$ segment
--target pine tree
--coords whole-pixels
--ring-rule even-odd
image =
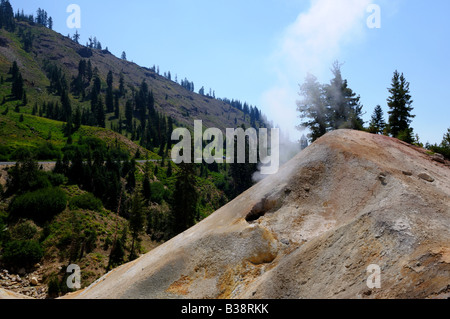
[[[126,103],[125,111],[126,123],[126,128],[128,132],[132,132],[133,128],[132,126],[133,114],[133,104],[131,100],[128,100]]]
[[[141,133],[143,133],[145,129],[145,124],[147,115],[148,93],[148,86],[145,80],[143,80],[141,84],[140,88],[137,94],[136,93],[135,101],[136,109],[140,112],[141,129]]]
[[[21,36],[21,42],[23,43],[23,47],[26,52],[31,52],[31,51],[33,44],[34,36],[31,32],[31,30],[30,29],[27,33],[23,33]]]
[[[125,94],[125,82],[123,73],[121,71],[120,76],[119,83],[119,87],[120,97],[123,97]]]
[[[47,12],[44,10],[40,8],[37,11],[37,16],[35,21],[36,23],[45,27],[46,27],[49,25],[49,21]]]
[[[304,100],[297,102],[297,109],[300,113],[300,118],[304,120],[298,127],[299,131],[307,128],[311,131],[309,138],[314,141],[331,130],[342,129],[348,129],[363,130],[364,122],[362,118],[362,110],[363,106],[360,103],[360,96],[357,96],[348,85],[348,81],[342,77],[341,68],[341,64],[336,61],[333,65],[332,70],[334,77],[328,85],[321,85],[315,76],[308,74],[304,84],[300,88],[300,95],[304,97]],[[261,116],[260,112],[256,110],[253,121],[254,122]]]
[[[13,9],[9,1],[10,0],[1,0],[0,7],[0,28],[5,28],[5,30],[12,32],[14,32],[15,28],[15,22]]]
[[[257,163],[250,163],[250,148],[249,139],[246,135],[245,140],[245,159],[246,159],[244,163],[238,163],[238,155],[235,151],[234,165],[230,165],[230,174],[233,180],[233,186],[234,196],[237,196],[253,186],[253,176],[257,169]],[[237,150],[237,138],[235,136],[234,146]],[[245,127],[243,124],[242,127],[245,131]]]
[[[151,198],[151,190],[150,175],[150,171],[149,162],[147,162],[146,165],[145,172],[142,184],[142,194],[146,202],[148,203]]]
[[[23,90],[22,105],[25,106],[28,104],[28,100],[26,92],[26,90]]]
[[[444,135],[442,143],[441,142],[442,147],[449,149],[450,152],[450,127]]]
[[[411,114],[413,110],[412,104],[413,102],[409,89],[409,82],[407,82],[403,74],[401,74],[396,70],[392,79],[392,85],[389,91],[391,94],[387,100],[390,109],[389,114],[389,128],[391,136],[402,140],[409,143],[413,143],[413,130],[410,126],[412,119],[416,116]]]
[[[73,156],[71,160],[71,165],[69,169],[69,176],[70,180],[76,184],[82,184],[84,171],[83,157],[81,152],[79,148],[76,148],[76,149]]]
[[[96,67],[94,70],[94,78],[92,92],[93,95],[97,95],[100,94],[101,90],[101,81],[99,76],[98,75],[98,71]]]
[[[74,130],[77,131],[81,126],[82,121],[82,117],[81,112],[79,107],[77,107],[75,113],[73,122],[74,126]]]
[[[114,105],[113,86],[113,75],[112,71],[109,71],[107,77],[107,88],[105,101],[107,112],[108,113],[112,113],[114,110]]]
[[[87,64],[86,73],[87,81],[90,82],[93,76],[93,72],[91,60],[88,60]]]
[[[326,134],[329,126],[327,116],[327,110],[322,87],[315,76],[311,74],[308,74],[303,85],[300,86],[300,95],[305,98],[301,101],[297,101],[297,109],[300,113],[300,118],[304,120],[297,129],[301,130],[305,127],[311,131],[309,138],[313,141]]]
[[[85,98],[85,85],[86,73],[87,65],[86,60],[82,59],[79,63],[78,69],[78,73],[77,77],[73,80],[71,84],[72,92],[77,95],[81,94],[83,99]]]
[[[130,168],[126,178],[127,182],[127,187],[128,191],[133,192],[136,186],[136,159],[134,158],[133,157],[130,163]]]
[[[196,187],[197,185],[195,173],[195,168],[193,164],[183,163],[179,165],[180,170],[177,177],[175,188],[173,195],[172,211],[173,215],[172,228],[174,235],[181,233],[195,224],[198,208],[197,206],[198,202],[198,193]]]
[[[244,103],[243,109],[244,115],[249,114],[250,109],[249,108],[248,104],[246,103]]]
[[[18,65],[16,61],[14,61],[11,68],[10,67],[9,73],[10,73],[12,77],[12,81],[16,80],[19,74],[19,69]]]
[[[117,120],[120,116],[120,108],[119,101],[120,95],[118,91],[115,91],[114,94],[114,111],[115,117]]]
[[[78,30],[76,30],[76,32],[73,37],[73,41],[78,44],[79,44],[80,34],[79,35]]]
[[[64,121],[68,122],[72,117],[72,110],[71,103],[68,94],[69,93],[65,90],[63,90],[61,97],[62,111],[62,115],[61,120]]]
[[[380,105],[377,105],[372,116],[369,128],[369,132],[375,134],[383,134],[384,131],[386,126],[386,123],[384,119],[383,111]]]
[[[104,128],[106,127],[105,118],[106,117],[105,112],[104,106],[101,98],[99,98],[98,101],[96,112],[98,126]]]
[[[125,255],[125,246],[127,239],[128,228],[126,224],[121,232],[122,236],[114,241],[113,244],[110,254],[109,258],[108,267],[106,268],[110,269],[112,267],[113,267],[117,266],[123,263]]]
[[[343,79],[341,69],[341,64],[337,61],[333,64],[332,71],[334,77],[329,84],[324,87],[325,92],[329,123],[332,129],[353,129],[362,130],[364,122],[361,118],[362,108],[360,104],[360,97],[349,88],[347,80]]]
[[[129,259],[132,260],[137,258],[136,247],[136,243],[139,239],[139,235],[140,236],[144,230],[145,223],[146,217],[143,210],[143,206],[142,199],[139,192],[135,192],[132,198],[131,208],[130,212],[129,225],[131,233],[132,239],[131,250]]]
[[[147,101],[147,105],[149,113],[149,117],[152,118],[156,116],[155,103],[155,101],[153,91],[150,91],[148,95]]]
[[[13,79],[13,81],[11,91],[12,96],[17,100],[22,100],[24,92],[24,82],[21,74],[20,71],[16,79]]]
[[[167,142],[167,146],[166,150],[167,154],[172,147],[172,141],[171,136],[174,129],[173,125],[173,121],[172,117],[169,116],[168,121],[167,133],[166,138]]]

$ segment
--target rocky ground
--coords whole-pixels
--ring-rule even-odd
[[[43,272],[40,264],[37,264],[35,268],[38,269],[33,272],[28,274],[25,273],[25,270],[19,270],[18,273],[12,273],[5,269],[0,269],[0,287],[7,290],[24,296],[31,297],[37,299],[45,299],[47,296],[47,285],[42,285],[42,274]]]

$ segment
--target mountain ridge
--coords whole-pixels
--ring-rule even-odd
[[[31,92],[36,91],[41,94],[49,83],[44,71],[43,66],[45,61],[53,63],[63,69],[68,81],[77,76],[79,61],[83,59],[91,60],[93,67],[98,69],[103,85],[105,84],[108,72],[112,71],[114,79],[114,88],[118,89],[120,76],[122,72],[127,87],[138,87],[144,79],[155,95],[155,106],[157,110],[163,112],[166,116],[170,116],[181,125],[192,128],[194,119],[203,120],[206,127],[216,127],[220,129],[239,127],[243,124],[249,125],[248,117],[240,110],[218,99],[201,95],[186,89],[179,84],[160,75],[149,68],[140,66],[135,63],[121,59],[113,55],[108,51],[89,48],[75,42],[71,39],[54,31],[39,25],[31,25],[27,22],[21,21],[17,23],[17,28],[31,31],[34,37],[32,49],[28,54],[22,47],[19,36],[5,30],[0,30],[0,72],[7,73],[11,64],[16,60],[20,69],[23,70],[25,81]]]

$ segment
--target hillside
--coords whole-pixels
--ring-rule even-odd
[[[17,33],[0,30],[0,72],[5,78],[13,62],[16,61],[24,76],[30,106],[36,101],[40,104],[49,97],[46,88],[50,85],[45,70],[45,65],[50,63],[59,67],[70,81],[77,76],[79,63],[83,59],[91,61],[92,67],[98,69],[98,74],[102,82],[103,90],[106,82],[108,71],[112,72],[114,81],[113,86],[115,90],[119,87],[119,77],[123,74],[126,89],[131,90],[139,87],[144,79],[153,92],[155,100],[155,108],[167,116],[171,116],[176,122],[183,126],[192,127],[194,119],[202,119],[206,127],[216,127],[222,129],[230,127],[237,127],[244,123],[249,124],[249,117],[244,118],[243,112],[220,100],[197,94],[186,89],[180,85],[160,75],[148,68],[139,66],[135,63],[119,59],[107,51],[88,48],[76,43],[69,38],[42,26],[22,21],[17,23],[17,29],[23,29],[25,33],[30,32],[33,36],[33,44],[30,52],[26,52]],[[82,100],[72,98],[73,105],[88,106]],[[125,100],[121,99],[121,111],[124,119],[124,108]]]
[[[450,164],[435,162],[424,150],[388,137],[347,130],[338,130],[324,136],[284,166],[277,175],[270,176],[195,226],[135,261],[117,268],[86,289],[67,296],[71,298],[322,298],[447,298],[450,293]],[[381,288],[369,289],[366,283],[369,276],[367,269],[372,263],[381,267]]]
[[[84,137],[99,137],[110,148],[119,147],[132,156],[139,152],[140,158],[157,159],[161,165],[151,165],[151,169],[162,174],[166,187],[173,191],[175,183],[171,167],[167,162],[172,147],[171,134],[174,128],[182,126],[192,128],[194,120],[203,120],[204,127],[233,128],[243,125],[257,127],[266,126],[260,111],[246,104],[226,99],[229,103],[204,95],[194,93],[192,86],[187,88],[150,69],[114,56],[106,50],[96,49],[90,45],[82,46],[73,40],[37,23],[37,19],[29,18],[16,14],[15,25],[14,29],[0,28],[0,161],[17,161],[24,149],[36,151],[38,160],[56,160],[64,155],[62,150],[71,148],[71,143],[78,143]],[[208,165],[204,163],[196,168],[199,179],[199,189],[208,190],[200,195],[200,216],[205,216],[218,208],[217,204],[226,202],[237,195],[252,182],[251,177],[256,167],[250,167],[245,174],[231,174],[225,165]],[[139,185],[143,178],[142,167],[136,177]],[[13,93],[15,87],[23,85],[23,89]],[[74,156],[67,153],[67,161]],[[173,166],[174,173],[178,170]]]
[[[83,287],[87,286],[110,270],[147,252],[203,219],[248,187],[257,165],[241,167],[238,174],[225,165],[202,164],[185,169],[168,160],[172,145],[170,138],[173,129],[180,126],[192,128],[194,120],[202,120],[205,127],[265,126],[258,110],[236,101],[224,101],[193,92],[192,83],[189,89],[154,71],[115,57],[107,51],[77,44],[73,40],[18,14],[15,19],[3,9],[10,4],[2,1],[1,21],[14,21],[15,27],[0,25],[0,139],[0,162],[17,162],[17,165],[0,165],[0,298],[20,293],[35,298],[55,298],[68,292],[66,267],[75,262],[82,270]],[[188,220],[182,225],[176,217],[188,214],[176,198],[184,196],[187,188],[193,200]],[[37,161],[53,161],[41,166]],[[5,295],[1,288],[9,289]]]

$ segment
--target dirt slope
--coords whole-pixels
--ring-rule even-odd
[[[0,300],[13,299],[34,299],[17,293],[0,288]]]
[[[86,289],[65,297],[70,298],[442,298],[450,296],[450,168],[444,164],[432,161],[424,151],[387,137],[340,129],[324,136],[283,167],[278,174],[267,178],[199,224],[142,257],[111,272]],[[366,284],[368,276],[367,268],[372,263],[381,267],[381,288],[370,290]]]

